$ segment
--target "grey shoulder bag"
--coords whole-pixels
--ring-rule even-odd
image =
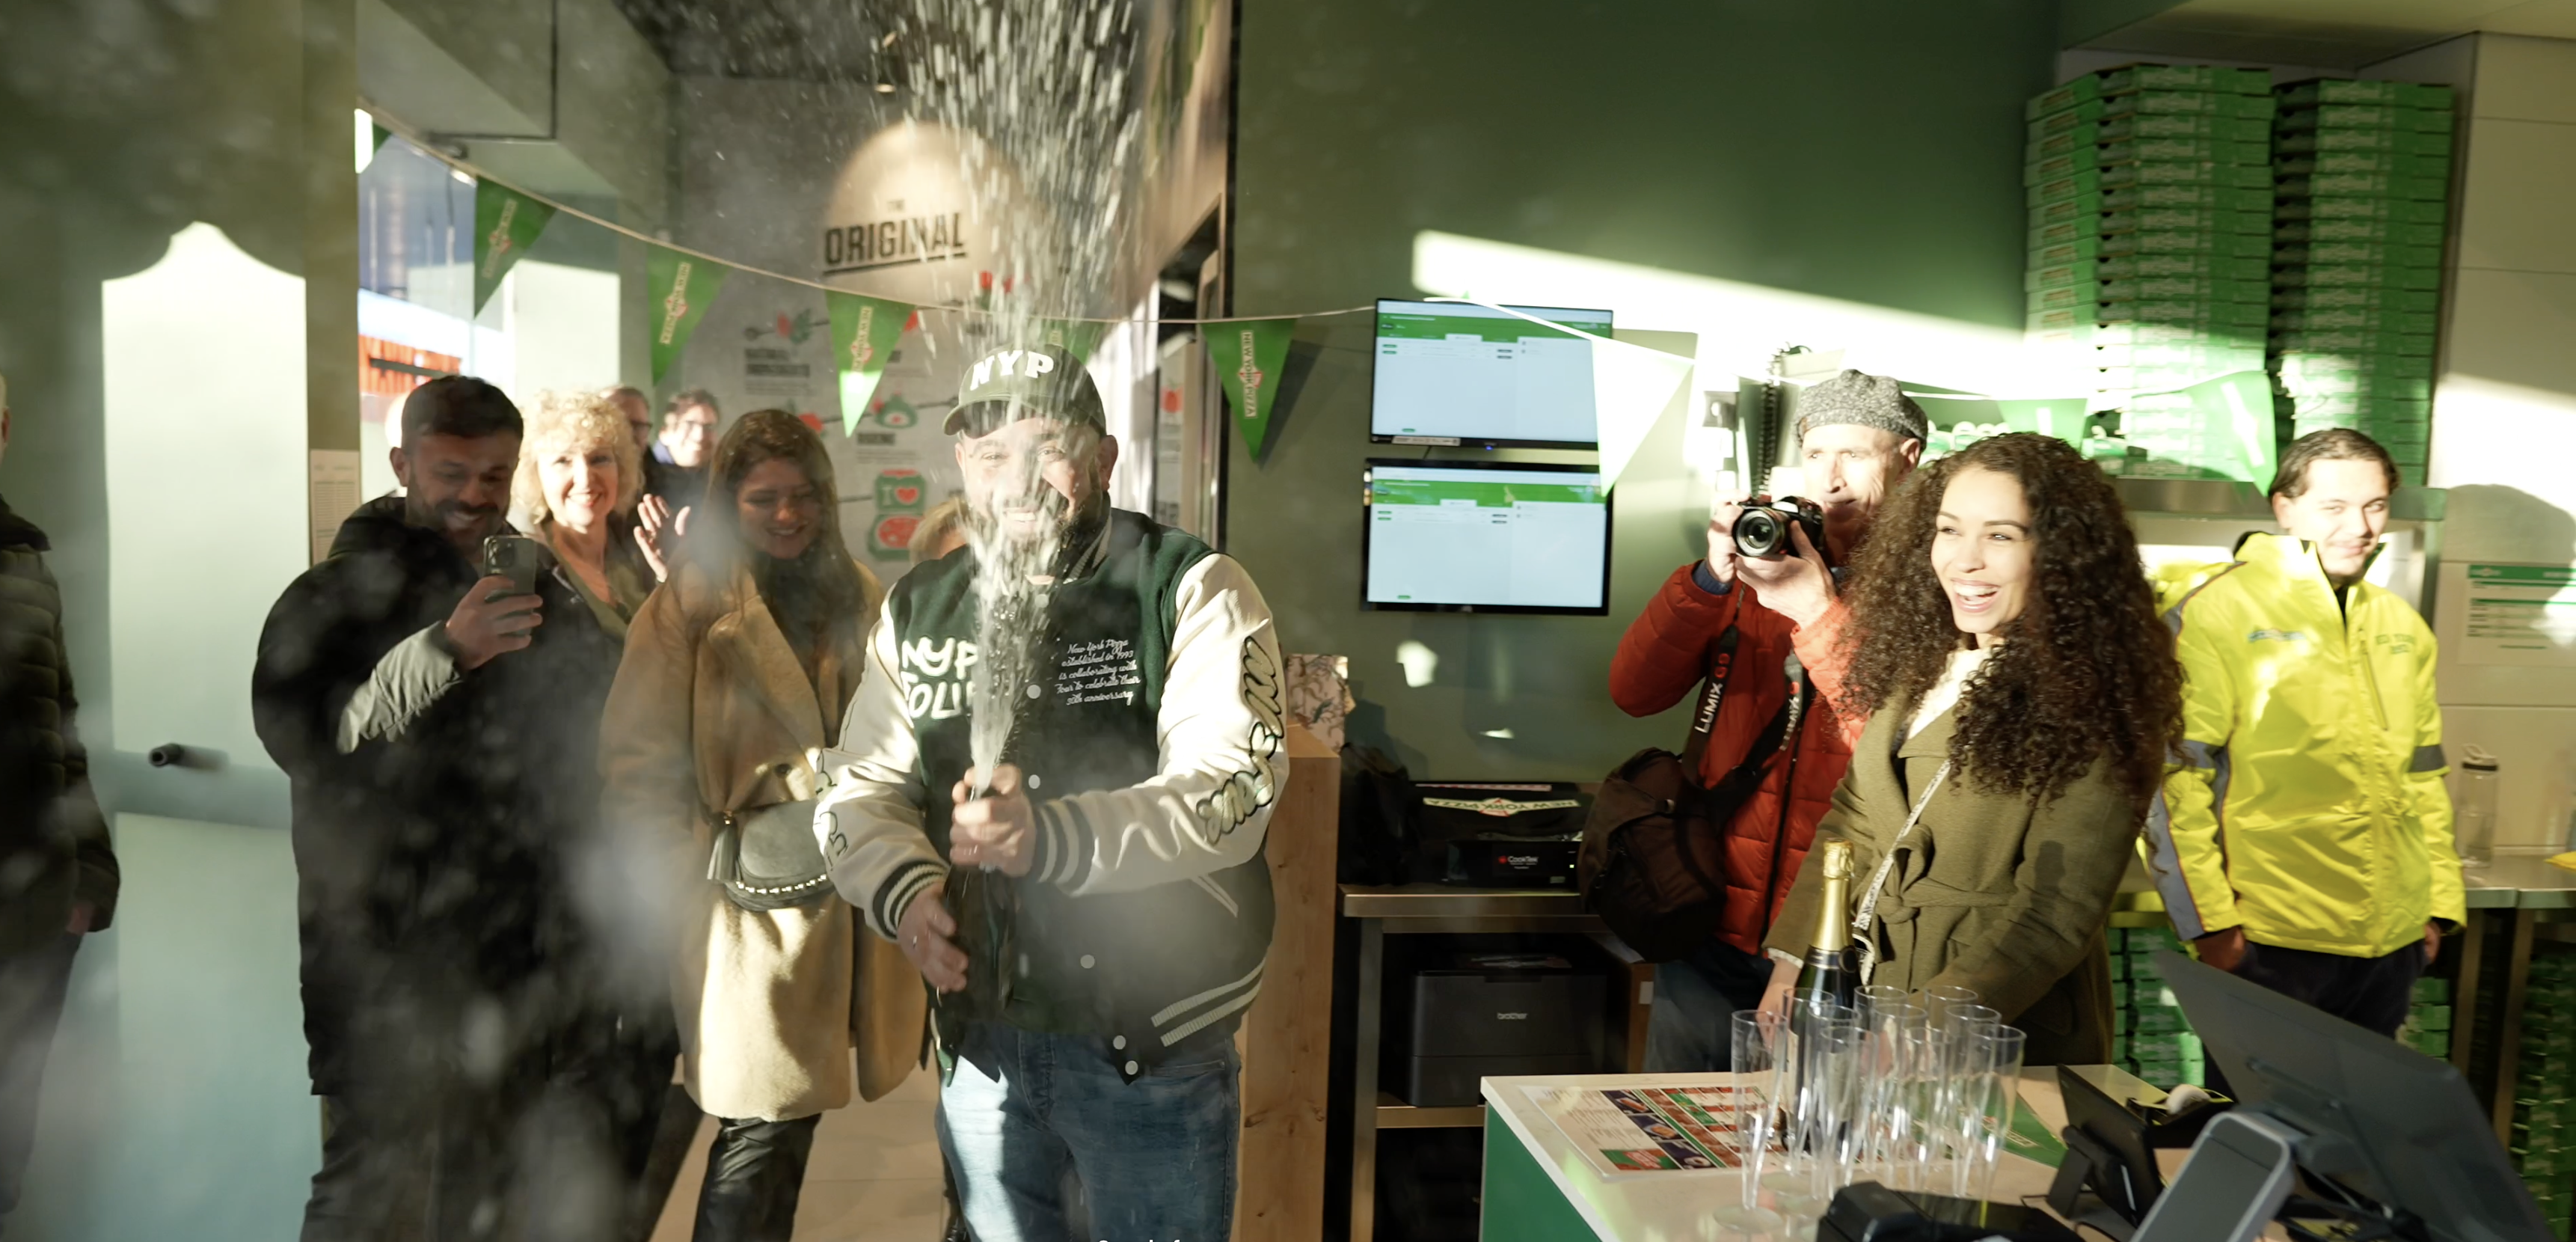
[[[735,906],[756,913],[817,905],[832,895],[833,888],[814,827],[819,796],[708,816],[715,830],[708,874]],[[818,771],[809,756],[808,771]]]

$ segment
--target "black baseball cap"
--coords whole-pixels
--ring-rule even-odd
[[[1105,432],[1105,412],[1099,392],[1083,364],[1059,346],[1040,347],[998,350],[976,361],[967,371],[956,404],[943,423],[944,433],[983,436],[1021,418],[1044,417],[1085,424]]]

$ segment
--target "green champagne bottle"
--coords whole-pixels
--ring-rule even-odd
[[[1816,924],[1791,996],[1793,1018],[1831,1008],[1853,1006],[1858,985],[1852,943],[1849,889],[1854,865],[1849,843],[1830,840],[1819,846],[1823,880]]]

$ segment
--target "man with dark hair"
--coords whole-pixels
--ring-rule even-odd
[[[1860,721],[1843,719],[1833,705],[1847,660],[1838,646],[1844,610],[1836,596],[1837,566],[1847,565],[1882,505],[1918,462],[1926,435],[1926,415],[1892,378],[1847,370],[1798,394],[1800,465],[1807,497],[1822,509],[1826,547],[1817,547],[1793,525],[1794,554],[1754,557],[1737,552],[1731,533],[1743,501],[1721,505],[1706,530],[1707,557],[1676,569],[1622,638],[1609,675],[1613,699],[1631,715],[1653,715],[1681,702],[1718,664],[1723,635],[1736,634],[1731,676],[1697,774],[1710,788],[1739,768],[1760,772],[1759,782],[1722,829],[1724,902],[1716,934],[1697,950],[1658,967],[1645,1059],[1650,1072],[1726,1070],[1730,1014],[1758,1006],[1773,969],[1761,946],[1775,912],[1784,901],[1848,764]]]
[[[659,435],[650,446],[650,454],[646,464],[646,494],[659,500],[666,513],[672,516],[699,503],[707,487],[707,469],[713,454],[721,414],[715,397],[704,388],[690,388],[675,395],[666,410]],[[651,517],[647,524],[659,525]]]
[[[56,1033],[77,949],[84,934],[108,927],[119,892],[120,873],[104,818],[89,785],[84,749],[75,732],[76,704],[62,626],[61,594],[43,559],[50,544],[42,531],[0,502],[0,1226],[16,1206],[31,1149],[43,1072]],[[0,457],[5,455],[12,428],[5,379],[0,379]]]
[[[982,1238],[1224,1239],[1231,1230],[1239,1109],[1234,1033],[1259,989],[1274,909],[1263,841],[1285,761],[1279,658],[1270,612],[1242,566],[1187,535],[1110,506],[1107,487],[1117,456],[1096,388],[1072,356],[1049,347],[1000,351],[973,364],[950,418],[975,536],[967,548],[912,569],[893,590],[869,643],[869,666],[849,707],[816,825],[835,885],[879,935],[895,940],[939,995],[934,1021],[945,1071],[937,1128],[973,1235]],[[973,749],[996,728],[1008,741],[980,772]]]
[[[523,430],[517,409],[497,388],[471,377],[439,377],[410,394],[391,465],[406,491],[365,504],[343,524],[328,556],[286,588],[260,635],[252,686],[255,727],[292,785],[306,1031],[314,1091],[325,1100],[324,1160],[307,1207],[303,1239],[484,1237],[512,1204],[511,1170],[535,1159],[524,1123],[544,1088],[558,1018],[543,967],[567,934],[558,843],[577,837],[596,810],[596,719],[567,718],[563,703],[599,703],[606,688],[567,684],[588,669],[614,669],[615,652],[573,651],[566,643],[610,641],[583,626],[550,636],[543,617],[581,607],[546,573],[527,594],[507,575],[483,573],[485,539],[500,533]]]
[[[2213,569],[2167,613],[2185,671],[2185,748],[2148,820],[2152,865],[2170,918],[2203,960],[2370,1029],[2394,1035],[2408,1012],[2413,982],[2438,952],[2440,936],[2465,918],[2463,884],[2445,785],[2433,635],[2412,607],[2363,578],[2377,552],[2399,474],[2389,453],[2357,430],[2327,430],[2302,437],[2285,451],[2269,494],[2283,535],[2249,534],[2231,564]]]

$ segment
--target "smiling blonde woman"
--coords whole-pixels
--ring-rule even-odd
[[[527,409],[520,461],[512,486],[512,526],[545,546],[552,555],[556,571],[583,601],[602,629],[622,643],[628,622],[663,575],[661,552],[638,527],[635,511],[645,483],[642,455],[619,408],[605,397],[591,393],[547,391]]]

